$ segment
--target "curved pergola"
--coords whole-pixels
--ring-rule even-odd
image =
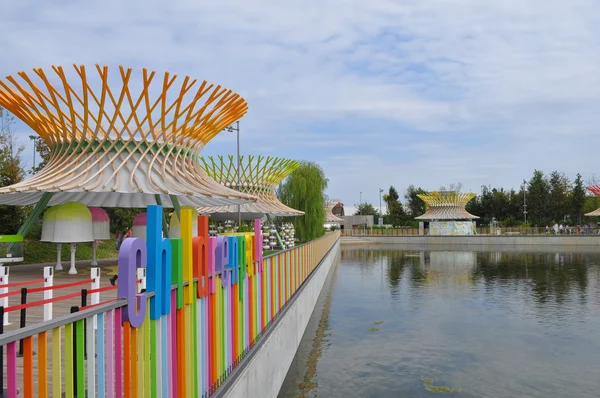
[[[427,211],[422,215],[414,218],[418,220],[434,220],[438,221],[455,220],[467,220],[478,219],[479,217],[469,213],[464,209],[467,203],[477,195],[473,193],[461,193],[453,191],[436,191],[426,194],[418,194],[417,196],[427,204]]]
[[[0,104],[34,130],[50,146],[51,156],[44,169],[23,182],[0,188],[0,204],[29,205],[37,203],[45,193],[52,193],[47,205],[77,202],[96,207],[142,207],[159,202],[165,207],[177,207],[178,203],[195,207],[247,203],[256,199],[243,192],[234,191],[210,179],[197,161],[201,150],[215,135],[248,112],[244,98],[230,90],[185,76],[180,78],[167,72],[161,74],[145,69],[134,75],[131,68],[120,67],[109,75],[109,67],[96,65],[94,69],[75,65],[69,75],[62,66],[53,66],[50,72],[37,68],[30,75],[23,72],[0,81]]]
[[[256,202],[242,205],[240,209],[242,219],[249,220],[263,217],[267,214],[274,216],[301,216],[304,212],[293,209],[280,202],[275,194],[275,188],[282,180],[300,166],[299,161],[269,156],[240,156],[240,173],[238,185],[237,159],[232,155],[224,156],[220,155],[215,157],[210,156],[201,158],[202,166],[208,175],[223,186],[257,198]],[[217,219],[236,219],[238,212],[238,205],[226,206],[207,206],[198,208],[199,214],[208,214]]]
[[[327,224],[328,223],[343,223],[345,220],[333,214],[332,210],[337,204],[341,202],[341,201],[342,200],[338,199],[327,198],[325,201],[325,207],[326,213],[325,215]]]
[[[600,186],[598,185],[591,185],[593,186],[589,186],[586,188],[597,196],[600,196]],[[600,208],[597,209],[589,213],[586,213],[585,216],[600,216]]]

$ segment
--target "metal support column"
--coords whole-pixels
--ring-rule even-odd
[[[163,206],[162,217],[162,222],[163,232],[166,238],[170,237],[169,236],[169,229],[164,208]],[[159,194],[155,194],[156,204],[162,206],[162,202],[161,198]]]

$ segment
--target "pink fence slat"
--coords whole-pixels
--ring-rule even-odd
[[[7,362],[6,366],[7,380],[7,398],[17,398],[17,374],[16,341],[11,343],[7,344],[6,349],[7,347]]]
[[[119,308],[115,310],[114,323],[113,327],[115,339],[114,354],[115,352],[115,385],[116,397],[122,397],[123,391],[123,345],[123,338],[122,315],[122,310],[123,309]],[[130,388],[130,386],[126,386],[126,388]]]
[[[105,389],[107,398],[114,398],[114,394],[115,382],[114,378],[115,372],[114,340],[114,332],[115,328],[114,326],[115,310],[111,310],[106,313],[106,324],[105,333],[106,340],[105,344],[106,348],[106,385]]]

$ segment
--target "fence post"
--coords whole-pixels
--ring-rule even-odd
[[[73,348],[72,346],[73,354],[72,358],[73,362],[73,391],[77,391],[77,353],[77,322],[73,322],[73,328],[72,332],[73,336]],[[72,306],[70,310],[71,314],[78,312],[79,308],[76,306]],[[64,359],[68,361],[67,357]]]
[[[146,268],[137,268],[137,278],[140,282],[137,286],[137,294],[142,293],[146,291]]]
[[[4,346],[0,346],[0,392],[4,397]],[[3,318],[5,314],[4,311],[4,306],[0,306],[0,314]],[[4,324],[0,322],[0,335],[4,334],[3,333],[4,328]]]
[[[87,319],[83,319],[84,331],[84,358],[87,359],[87,346],[86,342],[87,338]],[[88,292],[85,288],[81,290],[81,309],[85,309],[87,305],[87,300]]]
[[[44,268],[44,287],[49,287],[53,286],[53,267],[49,266]],[[53,303],[47,303],[43,305],[43,317],[44,321],[52,320],[53,315]],[[53,299],[53,289],[49,289],[44,291],[44,300]]]
[[[20,323],[19,327],[23,329],[26,325],[26,308],[22,308],[20,311]],[[27,288],[21,288],[21,299],[20,303],[22,304],[26,304],[27,298]],[[23,347],[24,339],[20,339],[19,351],[17,356],[22,358],[23,354]]]
[[[91,269],[91,277],[92,281],[91,286],[91,290],[100,289],[100,268],[95,267]],[[96,292],[91,294],[91,305],[97,305],[100,301],[100,292]],[[97,328],[97,316],[93,315],[93,327],[95,331]]]
[[[9,267],[3,266],[5,265],[0,265],[0,294],[8,293],[8,287],[1,287],[1,285],[5,285],[9,283]],[[4,308],[8,307],[9,303],[8,302],[8,297],[3,297],[0,302],[0,306]],[[2,320],[3,325],[9,325],[8,313],[4,313],[2,310],[3,315]]]

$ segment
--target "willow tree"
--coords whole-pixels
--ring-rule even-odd
[[[278,190],[277,195],[280,201],[290,207],[304,212],[304,216],[290,217],[289,221],[293,223],[297,236],[300,240],[305,242],[319,237],[323,235],[325,231],[324,225],[325,221],[325,199],[324,192],[327,187],[328,181],[325,177],[324,172],[318,164],[311,162],[301,162],[301,166],[296,169],[280,186]]]

